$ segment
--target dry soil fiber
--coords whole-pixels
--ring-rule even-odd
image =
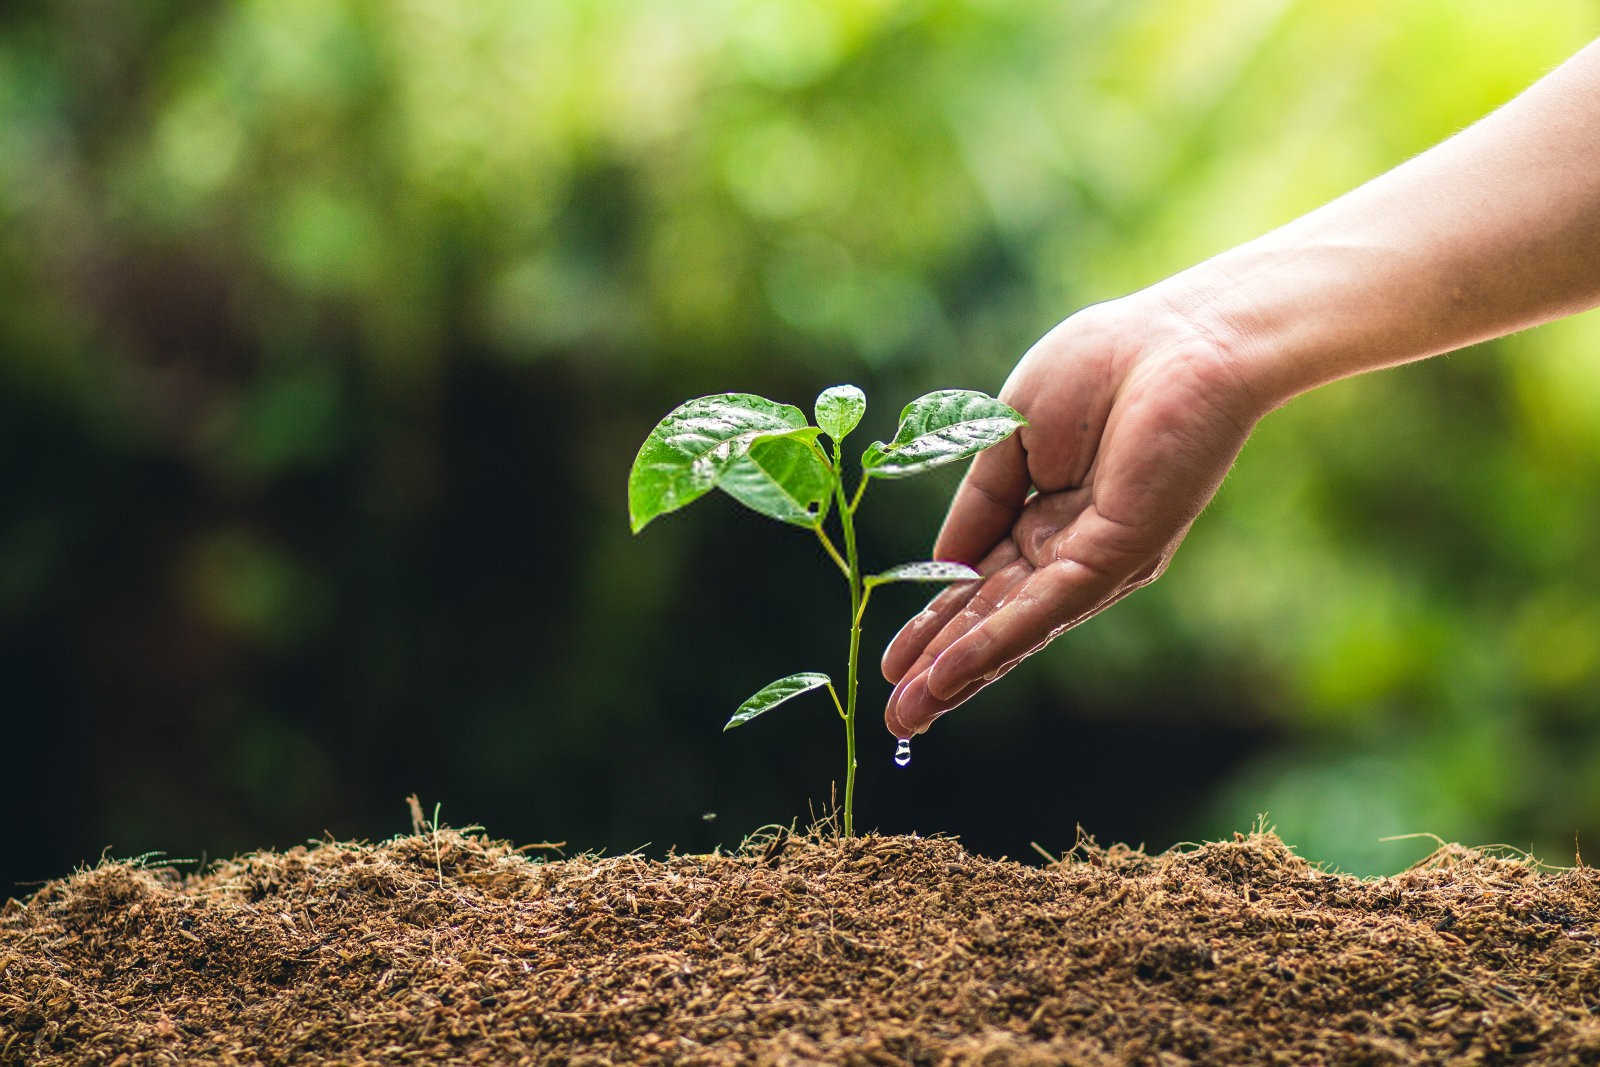
[[[54,883],[0,913],[0,1063],[340,1062],[629,1063],[1352,1063],[1600,1061],[1600,876],[1447,846],[1410,873],[1371,882],[1320,871],[1265,833],[1160,856],[1083,846],[1071,861],[1044,868],[971,856],[952,839],[768,837],[738,855],[532,860],[502,842],[444,830],[374,845],[337,843],[243,856],[195,877],[112,862]]]

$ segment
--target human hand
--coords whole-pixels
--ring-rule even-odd
[[[1160,575],[1190,525],[1211,498],[1255,422],[1270,409],[1325,382],[1437,354],[1599,305],[1600,172],[1593,164],[1600,135],[1600,42],[1595,42],[1508,104],[1462,133],[1315,211],[1133,296],[1087,309],[1058,325],[1025,355],[1000,393],[1031,425],[977,457],[957,492],[935,548],[934,557],[976,564],[985,579],[950,587],[902,629],[884,654],[883,673],[896,687],[885,710],[885,724],[897,737],[910,737],[1059,634]]]
[[[912,737],[1056,637],[1159,576],[1194,520],[1214,494],[1264,408],[1254,398],[1223,335],[1150,291],[1086,309],[1055,327],[1023,357],[998,395],[1029,419],[1029,426],[977,457],[957,490],[932,556],[975,565],[985,578],[948,587],[902,628],[883,655],[882,673],[895,687],[885,710],[885,724],[896,737]]]

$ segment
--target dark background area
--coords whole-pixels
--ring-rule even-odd
[[[659,416],[688,396],[742,389],[800,405],[842,380],[869,393],[860,444],[889,435],[901,404],[932,387],[996,388],[1030,341],[1077,307],[1133,289],[1295,215],[1464,126],[1600,32],[1592,3],[1396,4],[1379,18],[1306,5],[606,4],[479,5],[68,3],[0,16],[0,709],[11,842],[0,861],[0,894],[109,854],[216,855],[320,836],[379,838],[409,828],[404,795],[514,841],[566,840],[572,850],[707,849],[822,808],[843,760],[837,720],[819,696],[723,736],[731,706],[774,675],[843,665],[847,598],[812,540],[717,497],[629,537],[624,483],[635,449]],[[875,712],[889,687],[865,676],[858,823],[891,832],[954,833],[989,855],[1070,848],[1076,830],[1157,847],[1246,827],[1263,811],[1305,854],[1364,872],[1399,869],[1428,847],[1377,839],[1411,831],[1537,847],[1556,862],[1600,827],[1600,563],[1600,326],[1592,314],[1444,360],[1326,389],[1268,419],[1164,580],[1061,641],[917,742],[911,767],[897,770]],[[859,520],[869,567],[925,556],[955,475],[874,487]],[[874,597],[864,648],[870,662],[922,594],[894,586]]]

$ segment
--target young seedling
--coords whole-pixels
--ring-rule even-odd
[[[810,530],[846,580],[850,595],[849,649],[843,702],[829,675],[813,672],[796,673],[767,684],[740,705],[723,730],[739,726],[804,692],[826,687],[846,728],[846,771],[843,819],[845,836],[852,836],[856,753],[855,730],[861,621],[872,589],[885,583],[907,581],[938,583],[978,579],[978,573],[962,563],[935,561],[905,563],[874,574],[862,575],[853,520],[869,480],[907,477],[966,459],[1008,437],[1026,422],[1013,408],[981,392],[943,389],[917,398],[902,410],[896,435],[890,442],[873,442],[861,456],[861,475],[852,494],[846,491],[841,443],[863,418],[867,398],[856,386],[840,385],[824,390],[816,400],[814,427],[800,409],[741,392],[692,399],[668,414],[647,437],[636,458],[629,477],[629,514],[634,534],[660,515],[683,507],[716,488],[763,515]],[[844,546],[842,555],[824,526],[831,510],[836,512]],[[818,438],[826,434],[832,447],[825,451]]]

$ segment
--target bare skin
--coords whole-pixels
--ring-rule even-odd
[[[1600,42],[1596,42],[1496,112],[1457,136],[1282,228],[1128,297],[1086,309],[1059,324],[1024,355],[999,395],[1030,420],[1016,436],[977,457],[957,491],[932,555],[975,564],[985,579],[950,587],[903,627],[883,656],[883,674],[894,685],[884,723],[897,738],[913,736],[1062,633],[1160,575],[1261,417],[1295,397],[1329,381],[1446,352],[1600,305]]]

